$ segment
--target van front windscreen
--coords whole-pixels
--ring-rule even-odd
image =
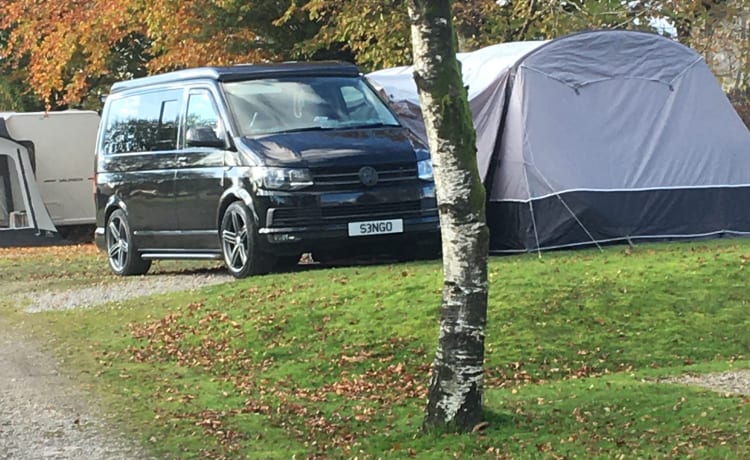
[[[237,126],[242,136],[254,136],[266,134],[309,130],[348,129],[382,126],[399,126],[398,121],[385,104],[362,79],[351,77],[289,77],[291,78],[262,79],[223,83],[223,87]]]

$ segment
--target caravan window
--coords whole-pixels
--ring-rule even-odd
[[[179,119],[182,96],[182,90],[171,90],[139,94],[121,98],[112,101],[109,108],[110,116],[104,130],[102,151],[107,154],[154,151],[164,151],[175,150],[177,146]]]

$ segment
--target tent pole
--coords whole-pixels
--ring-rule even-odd
[[[531,198],[529,201],[529,207],[533,230],[535,238],[538,256],[539,260],[542,258],[542,254],[538,235],[535,217],[534,214],[533,201]]]
[[[531,190],[528,177],[527,163],[524,160],[523,166],[524,178],[526,182],[526,187],[529,199],[529,208],[532,225],[533,230],[535,239],[538,258],[541,259],[542,255],[534,212],[533,203],[533,199],[531,195]]]
[[[598,242],[583,224],[578,218],[572,210],[562,198],[560,195],[557,194],[555,195],[558,199],[563,205],[578,224],[584,231],[590,239],[596,246],[600,252],[604,252],[601,246]]]
[[[27,212],[29,213],[30,220],[29,224],[33,223],[33,225],[37,231],[37,236],[41,234],[41,230],[37,224],[35,212],[31,198],[31,193],[29,187],[28,179],[24,173],[25,167],[22,157],[20,149],[16,149],[17,160],[19,169],[20,169],[23,180],[23,184],[24,189],[28,202],[28,208]]]
[[[604,251],[598,242],[578,218],[572,210],[557,192],[555,195],[561,203],[578,224],[583,230],[589,238],[596,246],[602,253]],[[550,190],[553,191],[555,190],[541,171],[534,164],[533,166],[534,168]],[[528,184],[528,177],[527,182]]]

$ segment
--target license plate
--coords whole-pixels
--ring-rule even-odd
[[[369,221],[348,223],[348,232],[349,236],[360,236],[377,235],[399,233],[403,233],[403,223],[402,219],[394,219],[388,220]]]

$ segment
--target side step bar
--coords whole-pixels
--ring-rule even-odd
[[[171,259],[176,260],[187,259],[210,260],[218,260],[222,259],[222,253],[202,253],[180,252],[145,252],[141,254],[141,258],[145,260],[164,259]]]

